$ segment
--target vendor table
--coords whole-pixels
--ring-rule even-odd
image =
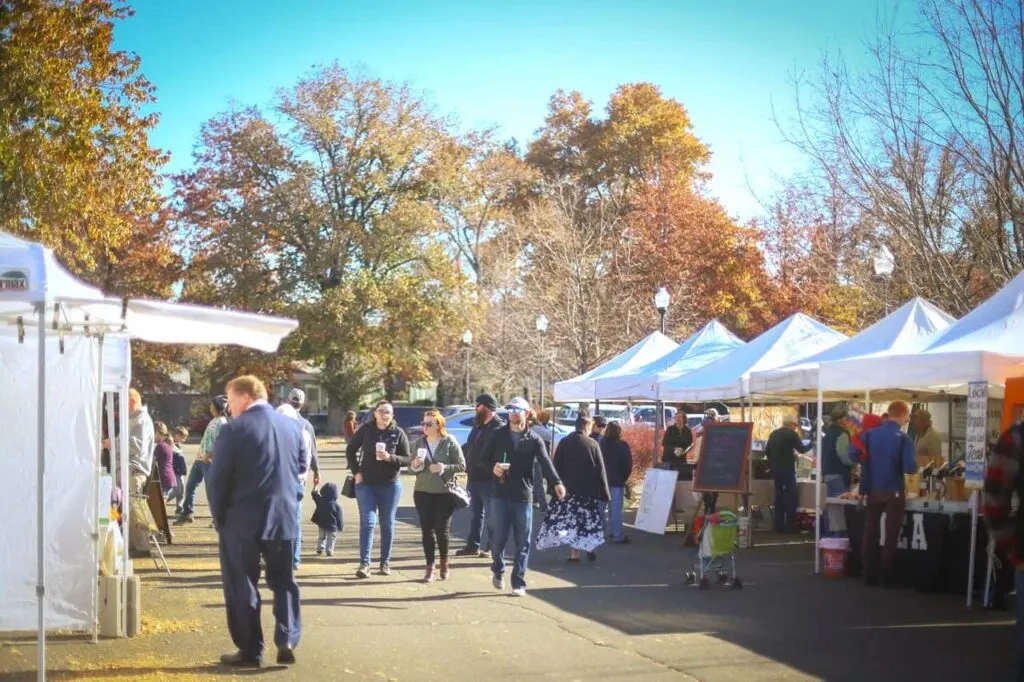
[[[893,571],[893,580],[896,585],[927,591],[963,593],[968,582],[969,558],[971,531],[971,514],[968,502],[909,499],[906,504],[904,524],[898,544]],[[826,504],[843,505],[850,540],[851,552],[847,560],[847,574],[853,576],[861,575],[861,549],[866,509],[860,501],[828,497]],[[984,523],[979,523],[976,544],[974,583],[977,590],[984,587],[987,556],[988,535]]]

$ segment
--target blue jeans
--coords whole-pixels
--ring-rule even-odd
[[[360,564],[369,565],[372,551],[374,529],[377,523],[379,512],[381,529],[381,548],[380,559],[381,563],[389,563],[393,547],[394,529],[402,487],[400,479],[390,484],[373,486],[364,484],[356,484],[356,496],[360,517]]]
[[[531,502],[510,501],[499,497],[493,497],[491,501],[491,530],[493,537],[491,548],[492,554],[492,572],[501,577],[505,570],[504,550],[510,535],[514,537],[515,551],[511,582],[513,588],[526,587],[525,576],[530,550],[533,511]]]
[[[494,488],[493,480],[486,481],[469,481],[468,490],[471,496],[471,511],[472,515],[469,535],[467,541],[467,547],[471,549],[482,549],[486,552],[489,548],[491,536],[491,525],[488,510],[489,510]]]
[[[847,490],[848,485],[844,477],[839,474],[830,474],[822,476],[825,484],[826,492],[826,497],[838,497]],[[835,535],[840,534],[840,530],[832,527],[830,516],[830,508],[826,505],[823,517],[825,523],[824,530],[827,535]]]
[[[782,472],[774,475],[775,497],[774,531],[779,532],[795,531],[797,527],[797,506],[798,502],[796,478],[795,472]]]
[[[611,535],[613,540],[620,541],[624,538],[623,513],[625,494],[625,487],[610,487],[610,502],[608,503],[609,513],[609,521],[611,528]]]
[[[209,465],[204,461],[196,461],[191,466],[185,488],[184,501],[182,508],[182,515],[190,515],[194,514],[195,499],[198,486],[204,479]]]
[[[541,513],[546,513],[548,505],[547,496],[545,490],[546,481],[543,475],[543,470],[537,461],[534,468],[534,479],[533,496],[535,501],[538,502]]]
[[[298,500],[296,518],[296,540],[294,544],[293,565],[297,568],[301,562],[302,530],[302,501],[304,497],[305,489],[304,481],[300,481],[297,485],[297,492]]]

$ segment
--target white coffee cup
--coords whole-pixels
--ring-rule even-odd
[[[382,442],[376,442],[376,456],[379,461],[385,459],[386,453],[386,443]]]
[[[507,472],[509,469],[511,465],[510,463],[498,463],[498,466],[503,470]]]
[[[429,451],[425,448],[418,448],[416,454],[416,458],[420,460],[425,460]]]

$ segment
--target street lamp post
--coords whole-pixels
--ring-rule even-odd
[[[663,335],[665,332],[665,318],[671,299],[670,295],[666,287],[663,286],[659,288],[654,297],[654,304],[660,315],[660,330]],[[660,432],[664,425],[664,409],[663,402],[658,400],[655,406],[656,413],[655,417],[654,442],[655,461],[658,460],[657,454],[660,437]]]
[[[663,335],[665,332],[665,318],[670,302],[670,295],[666,287],[662,286],[655,294],[654,301],[656,307],[660,315],[660,330]]]
[[[889,283],[895,267],[894,257],[890,250],[883,244],[879,244],[873,257],[873,268],[876,276],[882,278],[884,285],[884,308],[886,317],[889,313]]]
[[[471,330],[466,329],[462,337],[462,343],[465,348],[466,357],[465,360],[465,391],[467,404],[471,402],[472,398],[470,390],[470,351],[473,339],[473,334]]]

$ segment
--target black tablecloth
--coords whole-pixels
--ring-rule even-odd
[[[907,510],[895,560],[893,580],[898,585],[925,591],[964,593],[967,586],[969,567],[969,554],[971,530],[971,515],[962,513],[953,514]],[[851,552],[847,559],[847,573],[852,576],[859,576],[862,571],[860,558],[865,516],[864,506],[845,506],[845,514],[850,538]],[[976,590],[984,587],[988,538],[984,523],[979,521],[976,542],[975,571],[974,582]]]

